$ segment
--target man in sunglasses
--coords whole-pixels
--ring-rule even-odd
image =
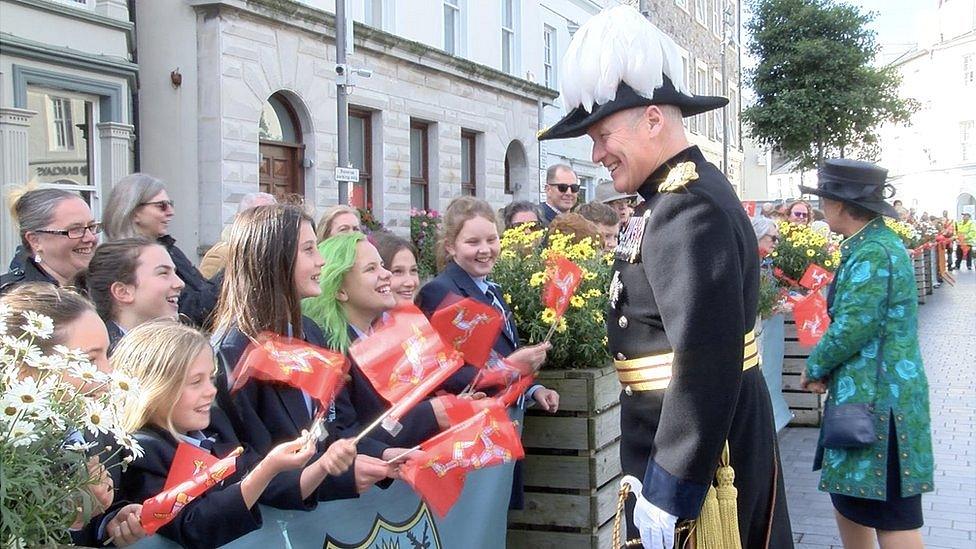
[[[757,310],[759,274],[758,243],[750,222],[728,180],[686,137],[681,119],[727,106],[726,98],[693,95],[683,79],[681,58],[675,43],[631,6],[616,6],[593,17],[576,32],[563,60],[562,97],[569,114],[538,136],[540,140],[589,136],[593,143],[592,159],[609,169],[616,192],[639,194],[644,200],[631,217],[615,251],[606,318],[609,348],[623,390],[620,396],[620,454],[625,483],[638,498],[628,498],[628,537],[639,536],[645,548],[683,547],[688,535],[705,537],[698,545],[721,546],[722,528],[739,534],[742,548],[791,548],[793,543],[779,463],[770,397],[760,369],[754,331]],[[712,514],[720,504],[704,505],[722,462],[722,480],[734,476],[738,522]]]
[[[548,168],[545,188],[546,194],[546,201],[540,204],[544,216],[543,223],[547,227],[557,215],[571,211],[577,202],[580,187],[577,176],[570,166],[563,164],[556,164]]]

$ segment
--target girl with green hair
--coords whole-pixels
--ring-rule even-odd
[[[330,347],[346,353],[352,342],[371,333],[374,325],[388,311],[396,307],[396,300],[391,288],[391,273],[384,266],[377,249],[360,233],[353,232],[333,236],[320,243],[318,248],[325,262],[318,279],[322,294],[303,300],[303,312],[323,329]],[[417,445],[449,425],[444,405],[440,397],[434,397],[420,403],[401,420],[402,429],[394,436],[381,429],[375,429],[365,438],[385,446],[383,459],[392,459],[404,453],[403,449]],[[369,425],[390,406],[375,390],[350,356],[350,380],[336,401],[336,416],[349,422],[340,421],[336,426],[338,437],[356,436],[365,425]]]

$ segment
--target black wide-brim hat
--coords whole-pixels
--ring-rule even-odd
[[[675,88],[669,77],[665,74],[663,85],[655,89],[651,99],[640,95],[629,85],[621,81],[618,85],[614,99],[600,105],[595,105],[591,113],[581,106],[576,107],[553,126],[541,132],[538,136],[538,141],[557,139],[574,138],[585,134],[589,127],[602,119],[622,110],[637,107],[653,105],[673,105],[680,109],[683,117],[689,117],[723,107],[729,103],[727,98],[717,96],[691,95],[680,92]]]
[[[841,158],[839,159],[828,159],[818,171],[818,184],[816,188],[800,185],[800,191],[829,199],[850,203],[876,213],[897,219],[899,213],[884,199],[894,197],[894,187],[887,183],[887,170],[869,162]]]

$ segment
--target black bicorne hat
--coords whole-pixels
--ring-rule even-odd
[[[585,134],[588,128],[595,123],[619,111],[635,107],[654,105],[672,105],[678,107],[685,118],[723,107],[728,104],[728,99],[716,96],[701,96],[685,94],[677,90],[669,77],[665,74],[663,84],[655,89],[652,97],[648,98],[639,94],[625,82],[619,82],[614,99],[600,105],[595,105],[591,113],[580,106],[576,107],[553,126],[541,132],[538,137],[539,141],[554,139],[574,138]]]
[[[876,213],[897,219],[899,213],[884,200],[894,196],[894,187],[887,183],[887,170],[869,162],[842,158],[826,160],[818,172],[818,184],[816,188],[800,186],[800,191],[825,198],[850,203]]]

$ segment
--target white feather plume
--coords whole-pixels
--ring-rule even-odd
[[[589,20],[577,30],[563,58],[561,74],[561,90],[567,111],[582,105],[587,111],[592,112],[594,104],[601,105],[613,99],[620,81],[625,82],[643,97],[651,98],[655,90],[663,84],[663,75],[668,75],[677,91],[691,95],[683,79],[682,61],[675,42],[631,6],[621,5],[603,11]]]

